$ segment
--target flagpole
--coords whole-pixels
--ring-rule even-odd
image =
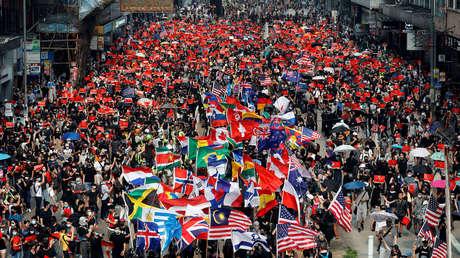
[[[451,258],[452,257],[452,253],[451,230],[451,212],[450,191],[450,180],[448,170],[448,154],[447,145],[444,149],[445,161],[444,169],[445,177],[445,195],[446,205],[445,209],[446,215],[446,223],[447,231],[446,229],[447,235],[446,233],[447,249],[447,258]]]
[[[206,240],[206,248],[205,253],[206,253],[205,257],[208,258],[208,248],[209,234],[209,230],[208,233]],[[211,225],[211,219],[212,221],[211,210],[209,206],[208,210],[209,222],[209,228]]]

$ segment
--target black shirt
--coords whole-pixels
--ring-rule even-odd
[[[123,250],[123,248],[125,241],[125,235],[121,233],[119,234],[113,233],[110,237],[110,241],[113,243],[114,247],[113,246],[112,252],[116,254],[120,254]]]
[[[417,248],[415,252],[416,254],[420,254],[417,256],[420,258],[427,258],[431,257],[431,253],[432,251],[430,247],[429,246],[425,247],[423,246],[421,246]]]

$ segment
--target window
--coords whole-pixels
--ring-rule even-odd
[[[460,9],[460,0],[456,0],[456,6],[453,8]]]
[[[457,1],[455,0],[448,0],[448,8],[454,8],[454,1]]]

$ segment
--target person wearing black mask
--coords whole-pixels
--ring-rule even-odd
[[[418,258],[427,258],[431,257],[432,249],[429,245],[429,243],[427,239],[423,239],[422,244],[422,245],[418,247],[415,244],[412,248],[412,252],[417,255],[418,253]]]
[[[116,226],[114,232],[110,235],[110,240],[114,246],[112,250],[112,257],[115,258],[119,258],[124,257],[125,253],[127,249],[127,245],[125,240],[125,236],[119,226]]]

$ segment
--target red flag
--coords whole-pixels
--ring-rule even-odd
[[[430,182],[433,181],[434,177],[434,175],[425,173],[423,176],[424,181]]]
[[[38,104],[38,106],[44,107],[46,105],[46,101],[39,101]]]
[[[172,118],[174,116],[173,109],[169,109],[168,115],[167,116],[168,118]]]
[[[373,182],[376,183],[384,183],[385,181],[385,176],[381,175],[374,175],[374,179]]]
[[[40,165],[35,165],[34,167],[34,171],[38,171],[42,169],[44,166],[44,164],[38,164]]]
[[[337,161],[338,162],[332,162],[332,168],[340,168],[341,167],[341,163]]]
[[[388,163],[389,166],[393,166],[397,165],[397,161],[395,160],[389,160]]]
[[[6,122],[6,128],[13,128],[14,126],[14,122]]]
[[[410,146],[409,145],[405,145],[404,147],[403,145],[402,151],[405,152],[409,152],[410,150]]]
[[[436,168],[444,169],[445,167],[445,163],[442,161],[435,161],[434,164]]]
[[[88,122],[87,124],[86,120],[84,120],[80,122],[79,127],[79,128],[83,129],[87,129],[88,127]]]
[[[122,130],[128,127],[128,121],[121,119],[120,122],[120,129],[122,129]]]
[[[256,163],[254,163],[255,169],[259,176],[259,183],[262,189],[265,190],[269,190],[273,192],[274,192],[280,187],[283,182],[271,172],[269,170],[262,166]]]
[[[438,144],[437,147],[439,150],[443,150],[444,148],[444,144]]]

